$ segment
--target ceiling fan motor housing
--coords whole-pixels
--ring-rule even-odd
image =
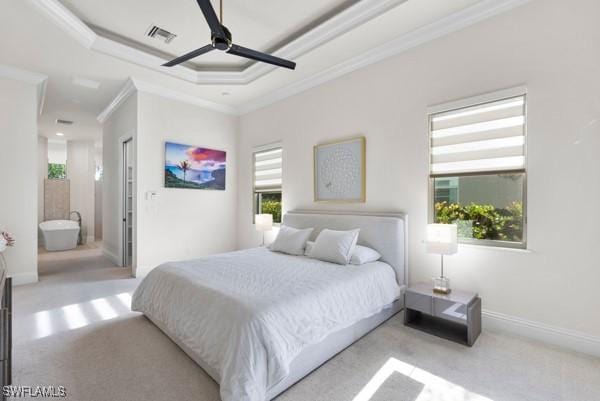
[[[216,49],[224,51],[229,49],[231,47],[232,43],[232,35],[230,31],[223,25],[221,26],[226,36],[227,37],[223,37],[215,36],[213,33],[211,36],[212,44]]]
[[[232,42],[232,34],[222,23],[222,8],[221,11],[221,19],[218,18],[212,5],[210,0],[196,0],[199,6],[211,31],[211,43],[176,58],[163,64],[166,67],[173,67],[199,56],[207,53],[216,49],[225,52],[234,56],[242,57],[250,60],[262,62],[294,70],[297,63],[258,51],[240,46]]]

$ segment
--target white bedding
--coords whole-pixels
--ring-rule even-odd
[[[349,326],[380,311],[400,296],[400,288],[396,282],[394,270],[383,262],[343,266],[311,259],[303,256],[293,256],[272,252],[265,248],[257,248],[188,261],[164,264],[152,270],[139,286],[133,296],[132,309],[142,312],[168,329],[183,344],[198,354],[209,367],[221,386],[220,390],[223,401],[265,401],[267,390],[287,376],[291,362],[306,346],[320,342],[329,334]]]

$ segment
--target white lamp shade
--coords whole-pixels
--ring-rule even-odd
[[[426,234],[426,249],[428,253],[432,253],[444,255],[448,255],[456,253],[458,250],[458,242],[457,225],[451,224],[428,224]]]
[[[263,231],[261,232],[273,230],[272,229],[273,225],[273,216],[270,214],[256,214],[255,217],[255,227],[257,231]]]

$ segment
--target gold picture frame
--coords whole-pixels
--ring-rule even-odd
[[[319,144],[313,147],[313,180],[314,202],[329,203],[366,203],[366,139],[363,135],[347,139]],[[347,164],[340,171],[332,168],[333,164],[337,166],[341,163]]]

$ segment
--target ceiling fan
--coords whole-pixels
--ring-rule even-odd
[[[221,0],[220,7],[220,19],[218,19],[210,0],[196,0],[202,11],[211,31],[211,44],[207,45],[176,58],[164,64],[165,67],[171,67],[214,50],[221,50],[233,55],[242,57],[294,70],[297,63],[280,58],[237,45],[232,42],[232,36],[230,31],[222,24],[223,18],[223,5]]]

